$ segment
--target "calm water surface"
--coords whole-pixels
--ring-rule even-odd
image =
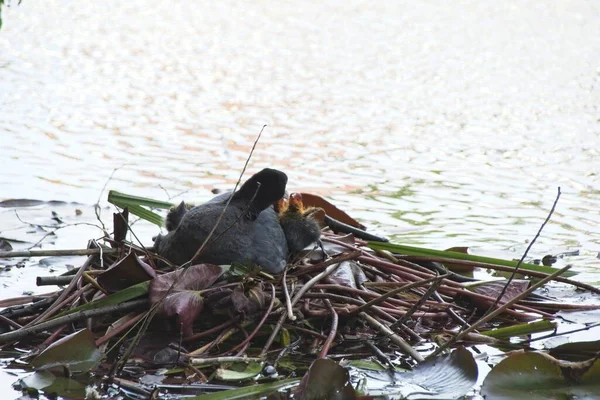
[[[564,190],[556,214],[538,245],[539,251],[577,248],[594,253],[600,249],[600,163],[600,7],[593,1],[523,2],[511,1],[346,2],[184,1],[149,3],[144,1],[108,2],[82,1],[25,1],[4,10],[5,23],[0,36],[0,198],[58,199],[94,203],[113,168],[120,167],[108,187],[162,199],[186,190],[185,198],[206,199],[213,187],[229,188],[235,181],[255,137],[263,124],[269,124],[250,165],[250,173],[269,165],[285,170],[290,176],[289,187],[324,194],[358,218],[403,242],[436,246],[469,245],[489,251],[521,250],[548,212],[559,185]]]
[[[281,168],[290,176],[290,188],[321,193],[375,229],[393,236],[396,241],[442,248],[465,244],[489,255],[518,256],[546,216],[559,186],[564,191],[556,212],[533,252],[539,254],[579,248],[576,267],[590,273],[600,266],[596,256],[600,248],[600,180],[600,7],[595,1],[507,1],[345,2],[189,1],[152,2],[132,0],[122,2],[28,0],[3,10],[4,24],[0,38],[0,197],[64,200],[93,205],[112,170],[119,167],[108,187],[161,200],[185,191],[184,198],[207,199],[211,189],[232,187],[261,125],[269,124],[251,162],[249,174],[267,166]],[[82,247],[90,234],[73,235],[58,247]]]

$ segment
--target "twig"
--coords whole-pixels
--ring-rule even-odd
[[[95,344],[98,347],[107,342],[115,336],[135,325],[140,320],[144,317],[146,313],[142,312],[121,325],[113,329],[108,332],[103,336],[96,340]]]
[[[0,314],[0,322],[3,322],[14,328],[19,329],[23,328],[23,326],[12,320]]]
[[[561,194],[560,186],[559,188],[558,186],[557,195],[550,211],[534,237],[527,247],[525,251],[515,267],[511,275],[504,286],[500,293],[494,302],[486,312],[487,315],[492,312],[501,300],[505,294],[510,284],[513,280],[516,274],[527,255],[530,250],[540,235],[542,231],[545,226],[549,221],[554,211]]]
[[[94,205],[94,209],[97,220],[99,221],[102,226],[104,232],[106,237],[110,236],[107,231],[105,226],[101,218],[100,213],[101,213],[100,202],[103,194],[108,184],[112,179],[114,175],[119,169],[123,168],[126,164],[124,164],[119,167],[113,169],[111,173],[100,192],[97,201]]]
[[[54,292],[43,294],[27,296],[24,296],[0,300],[0,308],[7,307],[11,307],[20,305],[31,304],[35,304],[41,301],[52,301],[48,299],[53,297],[57,297],[59,292]],[[0,310],[0,314],[4,314],[8,312],[12,313],[16,309],[6,309],[1,311]]]
[[[258,332],[270,314],[273,308],[276,299],[275,292],[275,288],[273,284],[269,284],[271,285],[271,301],[269,306],[267,310],[264,314],[262,318],[251,334],[243,341],[230,350],[230,352],[233,352],[240,348],[242,348],[248,344],[254,337]],[[238,354],[239,357],[242,354]],[[241,350],[244,351],[244,349]]]
[[[55,285],[60,286],[69,284],[72,280],[74,276],[37,276],[36,279],[36,286],[40,286]]]
[[[371,307],[379,304],[389,298],[397,294],[411,289],[416,287],[423,286],[430,283],[435,282],[439,282],[449,275],[443,275],[441,276],[432,278],[407,284],[401,287],[391,290],[380,296],[362,305],[352,312],[351,314],[354,315],[366,310]]]
[[[94,258],[93,256],[88,256],[88,257],[84,264],[80,268],[69,284],[50,307],[32,321],[25,326],[30,327],[36,323],[44,321],[51,313],[55,312],[56,307],[60,305],[63,301],[75,287],[81,276],[89,266],[92,262]]]
[[[451,263],[471,267],[477,267],[495,270],[505,272],[514,272],[514,267],[503,266],[466,260],[458,260],[446,258],[436,257],[406,256],[402,256],[402,259],[434,261],[442,263]],[[562,277],[556,277],[554,281],[568,284],[584,290],[586,290],[596,294],[600,294],[600,287],[595,287],[585,283]],[[549,274],[542,272],[525,269],[521,269],[519,272],[520,274],[538,278],[546,278]]]
[[[407,312],[407,313],[391,325],[390,324],[390,329],[393,329],[401,325],[411,317],[431,296],[435,291],[440,284],[442,279],[445,277],[441,276],[436,278],[432,284],[427,290],[425,294],[421,296],[421,297]]]
[[[45,240],[48,236],[55,235],[58,230],[69,227],[81,225],[91,226],[102,230],[104,234],[106,234],[105,230],[104,230],[98,225],[86,222],[69,223],[65,223],[59,219],[57,219],[58,225],[37,224],[28,222],[21,219],[17,211],[18,210],[14,210],[15,215],[19,221],[25,224],[42,228],[47,228],[52,229],[47,232],[35,243],[28,247],[28,251],[29,250],[36,247]]]
[[[254,358],[243,356],[222,356],[224,357],[204,358],[191,358],[190,361],[195,367],[202,366],[207,366],[224,363],[228,363],[243,362],[247,363],[252,362],[260,362],[264,360],[261,358]]]
[[[329,299],[325,299],[324,301],[329,310],[332,319],[330,331],[326,341],[325,342],[318,358],[326,358],[327,354],[336,335],[337,335],[338,321],[339,318],[337,313],[331,303]]]
[[[293,313],[292,305],[291,302],[290,297],[287,286],[287,272],[288,268],[285,268],[284,271],[282,281],[282,287],[284,295],[288,317],[291,321],[295,321],[296,317]]]
[[[317,275],[300,288],[291,303],[293,307],[307,291],[318,282],[326,277],[336,270],[341,264],[338,260],[342,257],[335,257],[337,263],[329,266],[324,271]],[[266,355],[275,338],[279,332],[284,322],[287,317],[287,311],[284,311],[281,316],[267,341],[261,352],[261,356]],[[351,257],[356,257],[360,252],[354,252]]]
[[[364,312],[360,312],[359,316],[377,329],[386,336],[390,338],[390,340],[401,348],[404,352],[406,354],[410,356],[418,362],[424,361],[424,358],[413,348],[403,339],[391,330],[386,326],[373,317],[369,315]]]
[[[267,125],[264,125],[256,138],[242,170],[234,188],[231,195],[225,205],[215,224],[204,241],[200,247],[189,261],[183,264],[182,267],[187,265],[191,265],[198,256],[203,251],[209,240],[213,235],[220,223],[230,203],[233,198],[233,195],[237,189],[241,181],[250,160],[264,130]]]
[[[0,252],[0,258],[31,257],[61,256],[69,256],[73,255],[77,256],[79,255],[86,256],[100,254],[102,253],[107,254],[113,254],[118,253],[119,249],[107,248],[109,249],[76,249],[54,250],[39,250],[17,251],[12,251]]]
[[[95,309],[76,312],[71,314],[48,321],[14,331],[6,333],[0,335],[0,345],[13,341],[19,340],[27,336],[31,335],[66,324],[71,323],[95,316],[112,314],[117,312],[130,311],[135,309],[148,303],[147,299],[140,299],[112,306],[103,307]]]
[[[225,322],[219,325],[213,327],[205,331],[194,334],[191,336],[183,338],[183,342],[188,342],[193,341],[202,337],[207,336],[216,332],[220,332],[222,329],[234,324],[237,321],[234,319],[226,321]]]
[[[475,330],[483,324],[489,321],[503,312],[517,302],[531,294],[538,288],[542,286],[549,281],[562,274],[572,267],[568,265],[543,279],[539,281],[523,292],[511,299],[495,310],[486,315],[454,337],[443,345],[439,347],[427,357],[430,358],[435,356],[451,345],[462,339],[464,337],[469,333]]]

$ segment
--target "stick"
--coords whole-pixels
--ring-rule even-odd
[[[60,286],[64,285],[68,285],[72,280],[74,276],[40,276],[36,278],[36,286],[56,285]]]
[[[287,281],[286,283],[287,275],[287,269],[286,267],[283,274],[282,283],[282,287],[286,304],[286,308],[288,316],[288,317],[291,321],[295,321],[296,317],[293,313],[293,311],[289,292],[287,286]]]
[[[117,305],[104,307],[85,311],[81,311],[28,327],[0,335],[0,345],[13,341],[19,340],[27,336],[31,335],[66,324],[101,315],[113,314],[113,313],[133,310],[148,303],[148,299],[141,299],[124,303]]]
[[[522,256],[515,267],[511,275],[504,286],[502,290],[493,303],[487,311],[486,314],[489,314],[497,305],[499,303],[506,292],[510,284],[513,280],[520,266],[526,257],[531,248],[538,238],[546,224],[548,223],[554,211],[561,194],[560,186],[558,187],[557,195],[554,202],[552,207],[546,218],[538,230],[536,234],[532,240],[529,244]]]
[[[439,347],[427,357],[432,358],[449,346],[465,337],[469,333],[473,331],[482,325],[500,314],[517,302],[531,294],[538,288],[542,286],[549,281],[562,274],[572,267],[568,265],[543,279],[539,281],[528,289],[505,303],[500,307],[483,317],[450,340],[443,345]]]
[[[114,249],[109,248],[105,249],[77,249],[55,250],[39,250],[17,251],[12,251],[0,252],[0,259],[4,258],[27,257],[36,257],[57,256],[61,256],[80,255],[85,256],[94,255],[102,253],[107,254],[112,254],[117,253],[120,249]]]
[[[393,296],[397,294],[411,289],[416,287],[423,286],[430,283],[440,281],[449,275],[443,275],[441,276],[432,278],[407,284],[401,287],[391,290],[380,296],[362,305],[355,310],[350,313],[350,315],[357,314],[364,311],[369,308],[380,303]]]
[[[264,130],[267,125],[264,125],[256,138],[242,170],[230,197],[229,198],[223,210],[219,216],[215,224],[204,241],[200,247],[189,261],[182,265],[183,266],[191,265],[195,260],[202,252],[213,235],[220,223],[222,218],[234,196],[233,195],[237,189],[241,181],[250,160]]]
[[[243,362],[247,363],[252,362],[260,362],[265,360],[261,358],[252,358],[244,356],[222,356],[224,357],[204,358],[191,358],[190,361],[195,367],[202,366],[208,366],[222,363],[226,363]]]
[[[377,320],[373,317],[369,315],[362,311],[359,315],[362,319],[366,320],[369,324],[375,327],[382,333],[387,337],[389,337],[391,341],[399,346],[403,350],[405,354],[409,355],[418,362],[424,361],[424,358],[413,348],[403,339],[391,330],[386,326]]]
[[[323,271],[310,280],[304,285],[301,287],[291,302],[291,305],[294,306],[302,297],[309,289],[322,279],[326,277],[336,270],[341,264],[341,262],[328,266],[324,271]],[[264,357],[269,349],[287,317],[287,311],[284,311],[281,316],[267,341],[261,352],[261,357]],[[352,253],[354,258],[355,257],[361,253],[357,251],[357,252]],[[339,258],[334,258],[339,260]]]

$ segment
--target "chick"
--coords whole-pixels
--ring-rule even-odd
[[[280,200],[277,205],[278,206],[279,220],[285,234],[289,250],[291,254],[297,253],[312,244],[319,241],[320,237],[320,228],[325,214],[323,209],[312,207],[305,208],[303,203],[301,194],[297,193],[291,193],[287,202]]]
[[[183,200],[179,205],[175,207],[175,206],[170,209],[166,217],[165,226],[168,232],[175,230],[179,225],[183,217],[189,209],[193,208],[193,206],[185,203]]]

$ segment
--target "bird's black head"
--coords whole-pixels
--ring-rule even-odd
[[[275,169],[265,168],[248,179],[234,195],[234,200],[248,202],[249,210],[251,214],[257,215],[262,211],[283,197],[285,192],[287,181],[287,175],[281,171]]]

